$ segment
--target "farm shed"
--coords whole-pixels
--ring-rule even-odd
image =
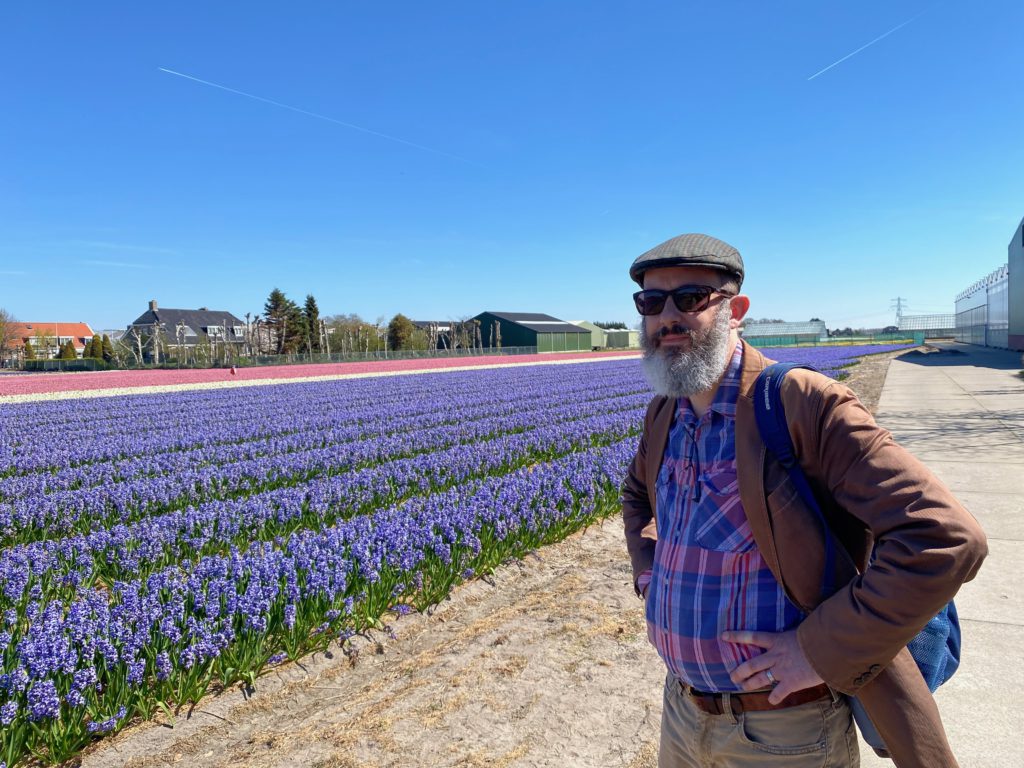
[[[499,337],[501,347],[536,347],[538,352],[588,351],[592,348],[590,331],[549,315],[540,313],[500,312],[485,311],[477,315],[474,319],[480,322],[481,339],[484,347],[498,346]]]
[[[824,321],[816,320],[805,322],[760,323],[754,322],[747,322],[742,330],[742,337],[749,343],[755,346],[788,346],[801,343],[814,344],[827,340],[828,332]]]
[[[640,344],[639,335],[639,331],[635,329],[619,329],[607,331],[606,338],[606,346],[610,349],[630,349],[639,348]]]
[[[606,330],[588,321],[578,320],[571,320],[570,323],[591,332],[591,344],[594,349],[603,348],[607,346],[606,334]]]

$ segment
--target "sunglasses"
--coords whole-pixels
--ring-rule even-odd
[[[639,291],[633,294],[637,310],[641,315],[648,316],[659,315],[663,310],[667,299],[671,297],[677,309],[684,313],[694,313],[702,311],[708,307],[713,295],[732,297],[737,294],[722,291],[710,286],[685,285],[669,291],[658,289],[647,289]]]

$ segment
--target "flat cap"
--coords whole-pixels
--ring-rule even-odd
[[[683,234],[666,241],[636,258],[630,268],[630,277],[642,287],[644,271],[654,268],[680,266],[706,267],[725,271],[733,275],[742,284],[744,273],[743,260],[738,250],[722,241],[704,234]]]

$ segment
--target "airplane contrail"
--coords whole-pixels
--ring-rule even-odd
[[[199,78],[163,67],[156,67],[159,71],[209,86],[308,116],[326,121],[371,135],[428,152],[458,160],[473,165],[477,164],[465,158],[440,150],[412,142],[404,139],[303,109]]]
[[[930,6],[916,15],[893,28],[871,41],[836,61],[808,78],[807,82],[814,79],[869,47],[901,29],[914,21],[932,9],[935,6]]]

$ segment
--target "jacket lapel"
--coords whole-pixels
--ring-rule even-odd
[[[661,468],[667,444],[668,435],[673,421],[676,408],[676,400],[662,397],[660,405],[656,408],[649,428],[647,449],[648,453],[646,465],[647,475],[646,479],[650,503],[656,517],[657,514],[657,478]]]
[[[744,341],[740,392],[737,399],[735,436],[737,472],[741,501],[759,552],[779,583],[785,588],[780,562],[766,501],[764,481],[766,457],[766,449],[757,432],[756,419],[754,414],[753,395],[757,376],[768,364],[767,358]]]

